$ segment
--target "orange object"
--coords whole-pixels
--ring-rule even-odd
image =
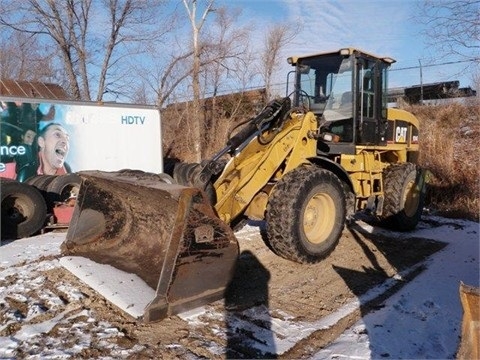
[[[70,206],[63,204],[56,206],[53,209],[54,215],[58,224],[69,224],[73,214],[74,206]]]

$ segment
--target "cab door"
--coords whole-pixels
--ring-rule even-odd
[[[357,144],[366,145],[386,145],[386,140],[385,136],[387,123],[386,114],[386,105],[385,100],[382,95],[385,75],[383,63],[375,59],[361,58],[357,58],[357,76],[356,81],[357,107],[356,111],[357,127]]]

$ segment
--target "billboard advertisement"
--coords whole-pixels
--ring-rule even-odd
[[[162,172],[161,123],[158,109],[154,107],[120,104],[103,104],[80,102],[49,102],[49,100],[0,98],[0,177],[9,178],[23,181],[35,175],[58,175],[85,170],[114,171],[124,169],[135,169],[157,173]]]

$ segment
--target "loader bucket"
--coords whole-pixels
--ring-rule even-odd
[[[169,316],[198,307],[222,298],[226,287],[230,280],[239,250],[237,241],[230,227],[219,219],[201,190],[164,182],[158,175],[136,171],[102,172],[79,172],[82,182],[66,238],[61,247],[62,255],[84,257],[98,263],[107,264],[128,273],[135,274],[155,291],[155,295],[145,308],[142,317],[145,322],[157,321]]]
[[[462,327],[462,332],[460,344],[456,359],[480,359],[480,288],[466,285],[461,281],[460,288],[460,298],[463,310]]]

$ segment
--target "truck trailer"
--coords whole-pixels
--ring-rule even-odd
[[[2,238],[19,238],[29,236],[42,229],[47,223],[44,219],[51,213],[55,202],[68,200],[71,191],[78,191],[80,180],[76,173],[85,170],[97,170],[110,171],[122,169],[137,169],[154,173],[163,173],[163,162],[161,140],[161,122],[159,108],[152,106],[134,104],[93,102],[6,96],[0,96],[0,167],[2,219]]]

